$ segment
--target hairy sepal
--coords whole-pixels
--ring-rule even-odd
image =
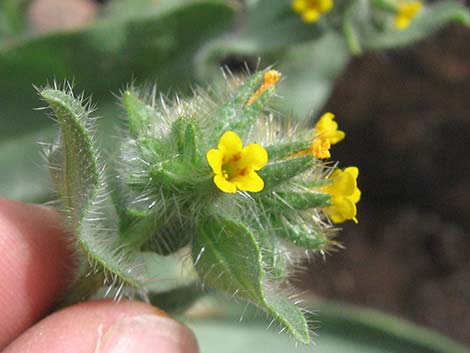
[[[245,226],[233,220],[220,216],[210,216],[200,220],[197,226],[197,232],[192,248],[194,264],[200,276],[205,284],[211,287],[247,300],[267,311],[299,341],[305,344],[310,344],[310,339],[308,325],[300,309],[285,298],[267,289],[267,280],[263,262],[262,252],[254,234]]]
[[[262,84],[264,75],[267,70],[263,70],[253,75],[237,90],[237,93],[233,94],[224,105],[224,106],[214,113],[211,121],[214,131],[225,131],[229,129],[235,132],[241,136],[246,136],[250,131],[255,123],[259,118],[273,94],[275,89],[274,87],[268,89],[264,92],[251,104],[247,104],[250,98]],[[214,145],[219,137],[220,136],[214,136]]]
[[[259,172],[260,177],[264,180],[264,186],[263,193],[268,191],[286,182],[295,177],[300,175],[310,169],[314,165],[315,161],[314,157],[310,155],[307,155],[302,157],[288,159],[271,163],[266,166],[261,170]]]

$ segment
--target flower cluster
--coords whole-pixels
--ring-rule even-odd
[[[404,30],[404,29],[408,28],[412,20],[422,11],[423,5],[421,1],[401,1],[397,6],[397,13],[395,19],[395,27],[400,30]]]
[[[303,21],[307,23],[312,23],[316,22],[320,18],[322,14],[329,12],[333,6],[333,0],[294,0],[292,3],[292,9],[296,12],[301,14]]]
[[[74,284],[79,290],[78,296],[73,293],[68,300],[73,301],[90,296],[103,285],[126,287],[147,289],[149,274],[143,261],[142,252],[153,253],[158,257],[178,253],[188,255],[200,280],[207,286],[255,304],[270,314],[300,342],[310,344],[309,325],[300,308],[283,295],[282,289],[293,269],[304,260],[304,254],[327,251],[337,245],[333,238],[337,229],[331,224],[352,220],[357,222],[356,206],[361,194],[357,186],[358,168],[334,169],[324,159],[330,156],[329,147],[345,138],[330,112],[325,114],[314,127],[313,133],[282,120],[271,111],[269,104],[282,75],[273,69],[257,73],[245,80],[232,79],[223,95],[212,97],[206,93],[168,103],[155,97],[145,101],[136,91],[128,90],[122,96],[122,105],[128,116],[127,132],[121,141],[119,159],[108,172],[116,178],[104,178],[98,153],[92,145],[91,126],[85,107],[68,92],[48,88],[40,93],[51,107],[65,132],[61,144],[53,147],[54,158],[50,158],[53,180],[59,192],[76,239],[77,250],[86,260]],[[101,201],[108,197],[108,188],[114,191],[105,213]],[[79,147],[83,152],[78,156],[65,152]],[[109,212],[110,217],[95,217]],[[76,184],[80,187],[63,187]]]
[[[377,6],[391,12],[395,13],[394,25],[396,29],[401,30],[408,28],[411,23],[419,14],[423,10],[423,5],[422,1],[396,0],[399,2],[388,1],[378,2]],[[314,23],[318,21],[323,14],[331,11],[333,7],[333,0],[293,0],[291,4],[292,10],[300,14],[304,22],[309,23]]]
[[[213,182],[220,191],[227,193],[234,193],[238,191],[259,192],[264,189],[264,181],[257,172],[268,164],[268,151],[259,144],[250,144],[244,147],[240,137],[235,131],[227,131],[220,137],[217,148],[209,149],[206,155],[207,161],[213,173]],[[357,186],[358,167],[349,167],[343,170],[339,169],[334,170],[328,180],[329,185],[316,189],[331,196],[330,205],[323,209],[333,223],[340,223],[350,219],[357,223],[357,211],[356,206],[360,198],[360,191]],[[327,112],[319,119],[315,126],[311,144],[309,148],[290,155],[289,158],[299,158],[310,154],[317,159],[331,158],[330,146],[336,144],[345,138],[345,132],[339,129],[334,114]],[[282,75],[274,70],[269,70],[264,75],[262,84],[249,98],[245,106],[249,106],[262,96],[265,91],[275,85]]]

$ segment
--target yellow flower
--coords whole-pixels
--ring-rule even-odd
[[[352,220],[357,223],[358,222],[356,217],[357,211],[356,205],[359,201],[361,197],[361,192],[357,186],[357,179],[359,172],[358,167],[348,167],[343,170],[339,169],[335,170],[330,177],[332,184],[329,185],[322,188],[321,191],[325,192],[331,195],[331,206],[325,209],[325,211],[333,223],[341,223],[347,220]]]
[[[315,125],[315,130],[316,132],[315,137],[325,140],[327,139],[331,145],[333,145],[341,141],[345,138],[345,131],[338,130],[338,126],[337,122],[333,120],[335,116],[331,113],[328,112],[323,115]]]
[[[423,5],[421,1],[411,1],[407,2],[402,2],[398,4],[397,14],[395,18],[395,27],[400,30],[406,29],[410,24],[413,19],[417,16],[422,9]]]
[[[329,12],[333,6],[333,0],[292,0],[292,9],[296,12],[301,14],[304,22],[309,23],[313,23],[317,21],[323,13]]]
[[[331,145],[329,140],[327,139],[317,139],[319,138],[315,139],[314,140],[311,147],[311,153],[318,159],[324,159],[332,157],[329,151]]]
[[[335,144],[339,142],[345,138],[345,132],[338,129],[338,124],[333,120],[335,116],[331,113],[325,113],[319,120],[315,126],[315,133],[312,138],[312,143],[310,148],[306,150],[294,154],[290,157],[293,158],[303,156],[310,153],[314,155],[318,159],[324,159],[332,157],[329,151],[331,145]]]
[[[275,70],[268,70],[263,76],[263,83],[254,93],[249,99],[246,104],[246,106],[250,106],[252,104],[267,90],[273,86],[279,81],[281,77],[281,73]]]
[[[264,180],[255,172],[265,166],[268,160],[268,154],[263,146],[256,144],[251,144],[244,147],[240,138],[234,131],[227,131],[221,137],[218,144],[218,149],[212,149],[207,152],[206,158],[215,175],[213,180],[216,185],[221,191],[229,193],[235,193],[237,189],[242,191],[257,192],[261,191],[264,187]]]

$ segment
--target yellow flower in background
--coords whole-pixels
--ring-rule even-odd
[[[218,144],[218,149],[212,149],[207,152],[206,158],[215,175],[213,180],[216,185],[221,191],[229,193],[235,193],[237,189],[242,191],[257,192],[261,191],[264,187],[264,181],[256,172],[265,166],[268,160],[268,155],[266,149],[260,145],[256,144],[251,144],[244,147],[240,138],[234,131],[227,131],[221,137]]]
[[[329,12],[333,6],[333,0],[292,0],[292,9],[297,13],[301,14],[303,21],[307,23],[313,23],[317,21],[323,13]]]
[[[400,30],[406,29],[410,24],[413,19],[422,11],[423,5],[421,1],[410,1],[406,2],[400,2],[397,7],[398,8],[396,17],[395,18],[395,27]]]
[[[315,125],[315,137],[325,140],[328,140],[331,145],[333,145],[341,141],[345,138],[345,132],[338,129],[338,125],[336,121],[334,121],[335,115],[328,112],[323,115]]]
[[[338,168],[332,174],[329,179],[332,181],[332,184],[325,186],[320,190],[331,195],[331,206],[325,209],[325,211],[333,223],[341,223],[347,220],[352,220],[357,223],[358,222],[356,217],[357,211],[356,205],[359,201],[361,197],[361,192],[357,186],[357,180],[359,172],[358,167],[348,167],[343,170]]]

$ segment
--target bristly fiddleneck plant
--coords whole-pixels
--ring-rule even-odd
[[[335,246],[333,238],[337,229],[333,224],[356,219],[356,204],[361,196],[356,181],[359,172],[355,166],[341,170],[328,160],[330,145],[337,143],[345,137],[330,113],[324,114],[313,129],[293,125],[270,112],[269,101],[281,76],[276,70],[264,70],[244,80],[228,74],[225,92],[214,94],[197,89],[192,98],[170,102],[153,94],[142,94],[131,88],[122,93],[122,104],[127,116],[127,128],[121,139],[119,152],[106,166],[93,139],[94,122],[89,103],[75,97],[70,89],[46,88],[40,90],[40,94],[50,107],[60,129],[60,137],[48,150],[50,172],[73,238],[77,257],[77,276],[64,300],[68,303],[87,299],[102,287],[112,288],[117,296],[128,287],[145,294],[148,281],[141,253],[151,251],[163,256],[177,252],[189,254],[194,267],[204,285],[248,301],[265,310],[299,341],[306,344],[310,342],[309,328],[301,309],[289,300],[285,290],[287,277],[309,253],[325,252]]]

